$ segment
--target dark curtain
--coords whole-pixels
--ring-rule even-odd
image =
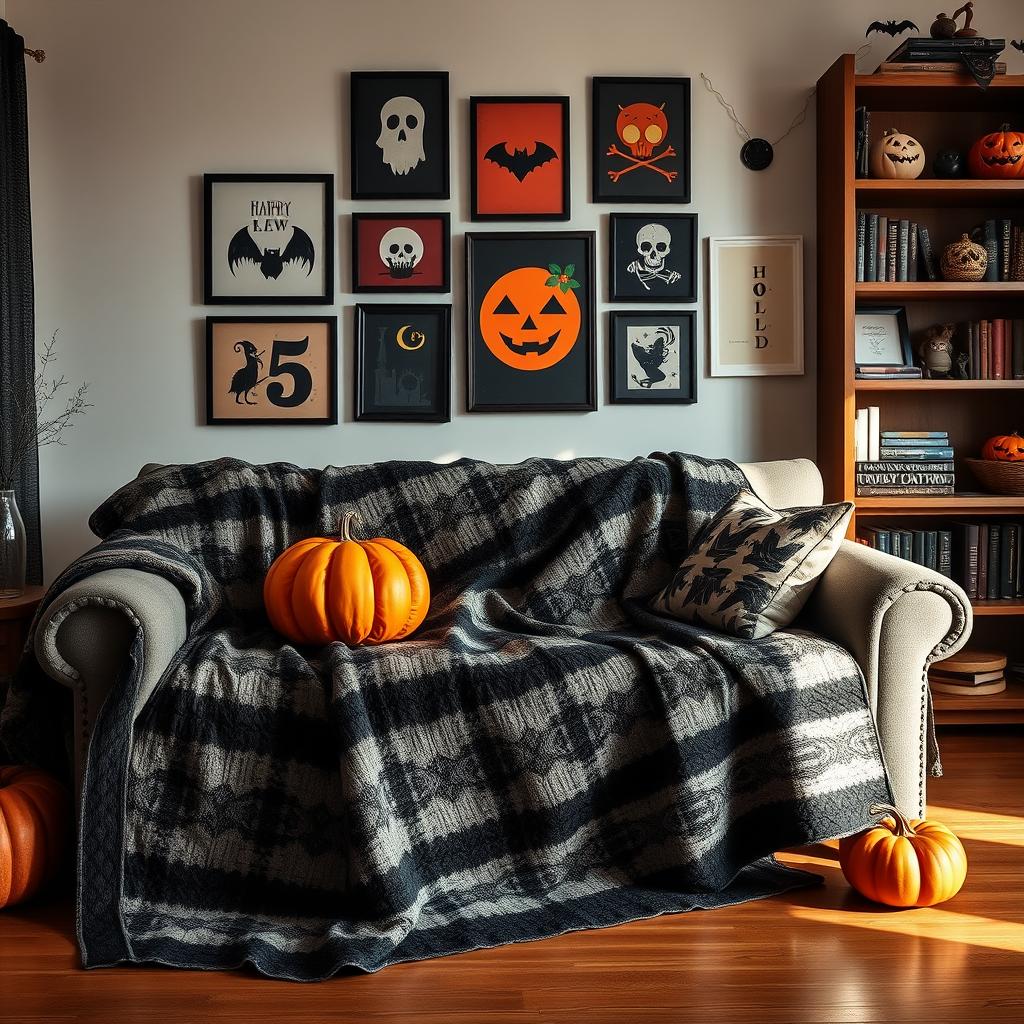
[[[27,103],[23,39],[4,21],[0,21],[0,445],[4,457],[10,457],[17,408],[15,396],[34,405],[34,371],[35,367],[33,275],[29,179]],[[28,535],[27,576],[29,584],[42,582],[38,479],[38,452],[33,445],[15,483],[17,499]]]

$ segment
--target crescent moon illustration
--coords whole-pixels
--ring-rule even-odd
[[[419,344],[411,345],[406,343],[404,336],[405,332],[413,325],[407,324],[399,328],[396,335],[397,344],[402,348],[408,351],[416,351],[424,346],[426,339],[424,332],[414,331],[411,336],[413,340],[418,339]]]

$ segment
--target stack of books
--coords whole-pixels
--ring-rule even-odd
[[[877,406],[858,410],[855,427],[856,496],[948,496],[953,494],[955,485],[954,452],[947,431],[880,431],[879,426],[879,410]]]
[[[1024,319],[1010,319],[1003,318],[966,322],[957,325],[957,346],[967,357],[967,375],[969,379],[984,380],[1024,380]]]
[[[895,526],[862,527],[857,533],[858,542],[875,549],[907,560],[940,573],[953,580],[953,531],[949,529],[934,530],[906,529]]]
[[[907,219],[897,219],[866,211],[858,211],[856,239],[856,281],[861,282],[900,282],[938,279],[938,269],[928,228]]]
[[[921,72],[965,74],[969,71],[961,55],[970,55],[973,59],[986,58],[994,62],[994,74],[1006,74],[1006,63],[995,61],[1005,48],[1005,39],[991,39],[980,36],[936,39],[929,37],[910,37],[902,41],[878,68],[879,73],[898,73]]]
[[[1024,597],[1024,566],[1022,562],[1022,527],[1020,523],[1000,521],[996,522],[975,522],[956,524],[954,528],[954,577],[971,600],[994,600],[1019,599]]]
[[[1002,654],[965,649],[952,657],[933,664],[928,673],[929,683],[933,692],[962,697],[978,697],[1000,693],[1006,689],[1005,672],[1008,658]]]

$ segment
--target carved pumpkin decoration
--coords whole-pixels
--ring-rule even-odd
[[[982,449],[982,458],[986,460],[1017,462],[1024,462],[1024,438],[1015,432],[1008,435],[997,435],[986,441]]]
[[[547,284],[554,279],[550,270],[536,267],[522,267],[510,271],[495,281],[486,294],[480,307],[480,325],[481,335],[490,352],[504,364],[517,370],[532,371],[548,368],[559,362],[571,351],[579,336],[581,325],[581,307],[571,288]],[[574,269],[571,265],[565,268],[567,281]]]
[[[872,173],[875,178],[898,179],[916,179],[921,175],[925,167],[926,159],[925,151],[919,142],[911,136],[896,129],[889,129],[872,146]]]
[[[940,260],[940,268],[943,279],[949,281],[964,281],[969,282],[980,281],[984,278],[988,262],[988,254],[983,245],[973,242],[967,234],[963,234],[960,241],[951,243],[944,248]]]
[[[430,592],[428,577],[418,558],[402,544],[384,537],[359,542],[351,537],[351,528],[358,515],[350,510],[343,518],[339,540],[321,537],[307,538],[289,547],[273,562],[265,578],[263,592],[266,611],[274,629],[296,643],[324,645],[338,640],[349,645],[377,644],[406,637],[421,625],[429,608]]]
[[[28,767],[8,766],[0,768],[0,908],[18,903],[31,897],[56,874],[66,845],[71,815],[70,799],[64,785],[47,773]]]
[[[840,841],[840,866],[849,884],[869,900],[895,907],[927,907],[949,900],[961,889],[967,874],[967,857],[961,842],[944,824],[929,820],[909,820],[891,805],[873,804],[869,813],[887,815],[878,824],[857,835]]]
[[[971,148],[968,161],[969,169],[972,176],[978,178],[1014,179],[1024,175],[1024,133],[1011,131],[1008,124],[1003,124],[999,130],[983,136]]]

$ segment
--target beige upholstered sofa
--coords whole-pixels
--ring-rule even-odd
[[[863,672],[897,802],[910,814],[924,811],[927,773],[933,761],[926,670],[931,661],[950,655],[966,643],[972,624],[971,605],[962,590],[943,576],[906,561],[846,541],[823,577],[798,625],[838,642],[855,656]],[[80,775],[90,730],[107,692],[129,653],[132,638],[141,626],[143,670],[138,709],[144,704],[186,636],[185,604],[175,587],[164,579],[136,570],[116,569],[98,573],[70,587],[48,609],[36,634],[36,654],[49,675],[73,689],[75,697],[77,771]],[[823,483],[815,464],[804,459],[741,465],[753,488],[766,503],[777,508],[821,504]]]

